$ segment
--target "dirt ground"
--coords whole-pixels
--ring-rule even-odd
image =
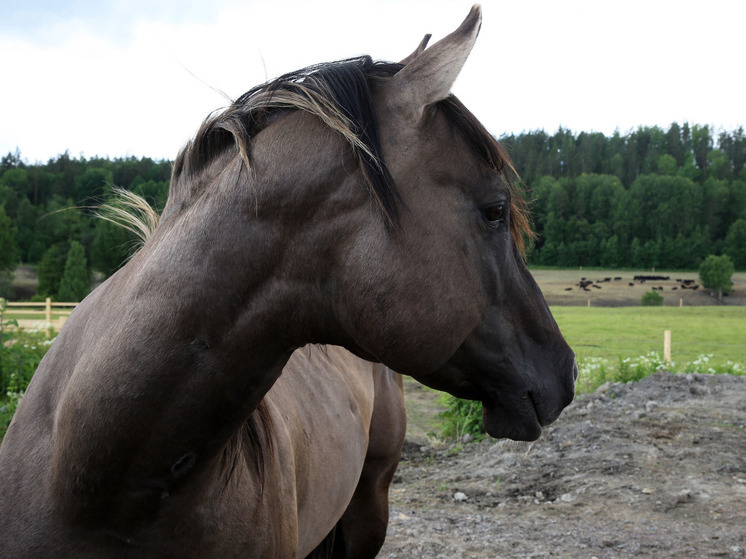
[[[667,558],[746,557],[746,377],[658,373],[635,384],[606,384],[594,393],[580,396],[534,444],[489,440],[452,446],[434,443],[421,431],[411,430],[391,492],[391,519],[386,543],[379,558],[436,557],[546,558],[553,557],[610,559],[636,557]],[[408,383],[408,399],[432,400],[432,395]]]

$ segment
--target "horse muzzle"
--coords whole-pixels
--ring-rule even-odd
[[[578,369],[573,355],[571,362],[565,364],[560,370],[560,374],[547,383],[537,383],[521,391],[500,392],[483,400],[483,425],[486,432],[493,438],[506,438],[523,441],[533,441],[539,438],[543,427],[550,425],[558,419],[561,413],[574,399],[574,382],[577,378]]]

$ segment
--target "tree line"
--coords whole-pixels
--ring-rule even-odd
[[[674,124],[667,131],[659,127],[641,127],[625,135],[617,133],[609,137],[599,133],[573,133],[562,128],[553,135],[540,131],[502,137],[501,141],[507,148],[532,201],[534,224],[539,236],[530,255],[530,262],[540,265],[567,267],[596,266],[615,268],[634,268],[697,269],[709,254],[727,254],[738,269],[746,269],[746,138],[742,127],[732,132],[721,131],[717,137],[709,126]]]
[[[588,266],[643,268],[697,269],[709,254],[727,254],[738,269],[746,270],[746,139],[743,128],[715,133],[712,127],[673,123],[667,130],[657,127],[641,127],[626,134],[578,133],[562,129],[551,135],[542,130],[501,137],[532,200],[534,227],[539,235],[528,258],[532,264],[567,267]],[[35,265],[39,278],[37,296],[64,299],[84,296],[70,287],[82,284],[70,278],[63,283],[64,274],[89,277],[92,271],[108,277],[127,260],[133,240],[128,232],[94,216],[96,207],[108,199],[114,185],[142,195],[158,209],[163,209],[167,196],[172,162],[143,158],[73,158],[67,152],[44,163],[27,164],[18,151],[0,159],[0,296],[9,296],[9,272],[20,262]]]
[[[9,272],[19,263],[35,265],[39,280],[35,298],[49,297],[61,301],[80,300],[89,290],[91,273],[95,271],[103,277],[109,276],[125,263],[134,241],[130,233],[107,221],[93,217],[96,209],[111,196],[113,186],[119,186],[144,196],[154,207],[162,209],[167,198],[171,168],[171,162],[132,157],[113,159],[73,157],[65,153],[42,164],[26,164],[19,153],[5,155],[0,162],[0,296],[13,296],[9,283]]]

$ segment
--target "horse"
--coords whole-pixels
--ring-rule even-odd
[[[323,516],[331,517],[319,532],[338,525],[340,538],[327,546],[339,557],[356,537],[368,537],[347,508],[340,519],[322,497],[312,503],[311,518],[303,517],[303,496],[320,477],[324,492],[352,477],[338,461],[334,445],[314,450],[326,454],[329,475],[304,472],[285,460],[315,448],[303,428],[287,434],[275,419],[293,407],[304,407],[299,418],[327,412],[329,437],[350,436],[340,426],[349,417],[350,399],[315,399],[306,391],[272,404],[264,400],[276,384],[290,381],[284,372],[294,351],[313,343],[340,346],[364,361],[378,363],[436,389],[483,403],[482,425],[490,436],[534,441],[572,400],[578,366],[524,260],[524,244],[531,235],[528,207],[503,148],[450,91],[478,36],[482,10],[476,5],[457,29],[430,47],[427,38],[401,63],[376,62],[368,56],[312,66],[253,88],[221,112],[209,116],[174,161],[168,199],[155,230],[139,252],[76,308],[39,366],[0,448],[0,557],[303,557],[300,535]],[[365,486],[348,506],[366,504]],[[371,421],[370,432],[391,427]],[[250,430],[237,447],[238,431]]]

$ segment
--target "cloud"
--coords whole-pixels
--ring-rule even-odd
[[[415,1],[321,0],[312,2],[271,0],[200,2],[159,1],[49,2],[33,0],[12,8],[5,2],[0,9],[0,50],[4,55],[4,82],[0,89],[0,154],[19,148],[27,160],[43,160],[67,150],[73,155],[173,157],[206,115],[227,103],[221,91],[234,98],[263,80],[310,64],[363,54],[396,61],[410,52],[425,33],[434,33],[433,42],[452,30],[467,13],[470,3],[454,0]],[[581,0],[510,3],[485,0],[481,36],[454,90],[495,135],[543,128],[551,133],[561,125],[579,131],[625,132],[639,125],[662,125],[686,121],[732,128],[744,122],[740,27],[746,12],[743,4],[716,0],[707,3],[655,1],[595,2]]]

